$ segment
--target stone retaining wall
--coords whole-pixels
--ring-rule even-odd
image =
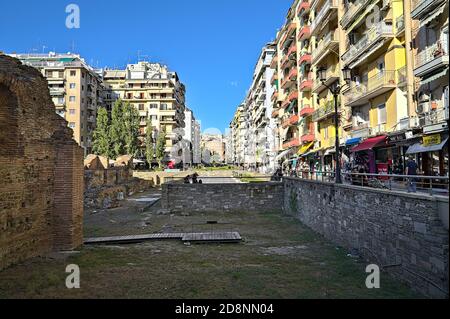
[[[369,262],[381,266],[389,266],[385,269],[420,292],[431,297],[448,297],[448,232],[439,213],[445,207],[448,221],[448,199],[417,194],[410,194],[344,185],[338,185],[298,179],[286,178],[284,182],[284,212],[298,217],[305,224],[331,241],[346,248],[355,250]]]
[[[191,184],[167,183],[162,185],[163,192],[162,199],[162,208],[174,213],[183,212],[229,212],[252,211],[260,212],[269,211],[281,211],[282,207],[283,193],[283,183],[277,183],[234,184]]]

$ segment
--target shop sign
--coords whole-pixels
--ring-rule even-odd
[[[395,143],[396,142],[400,142],[406,139],[406,135],[407,134],[404,133],[395,135],[389,137],[390,141],[391,142]]]
[[[424,136],[423,139],[423,146],[427,147],[428,146],[436,145],[441,144],[441,135],[439,134],[433,134],[435,135]]]

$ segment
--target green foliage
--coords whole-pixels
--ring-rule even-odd
[[[130,103],[125,103],[123,109],[123,127],[124,131],[123,134],[125,149],[127,155],[131,155],[135,158],[139,153],[139,132],[140,118],[138,110],[134,107],[129,104]]]
[[[165,155],[166,141],[166,133],[163,129],[159,134],[157,139],[156,148],[156,158],[158,162],[158,164],[160,168],[162,167],[162,163],[164,159]]]
[[[132,106],[128,103],[125,103],[121,100],[117,100],[113,107],[111,117],[111,122],[109,130],[111,150],[112,157],[116,158],[119,156],[127,154],[135,157],[139,155],[139,129],[140,119],[139,112]]]
[[[116,158],[120,156],[125,154],[125,150],[124,131],[125,131],[123,109],[125,104],[120,99],[115,102],[112,110],[111,117],[110,134],[112,150],[111,151],[113,157]]]
[[[153,134],[152,123],[151,118],[148,118],[146,124],[147,128],[145,142],[146,146],[146,150],[145,153],[146,159],[150,167],[151,167],[155,157],[155,145],[153,139]]]
[[[103,156],[109,158],[111,157],[111,142],[109,132],[109,124],[108,113],[105,108],[101,107],[98,111],[97,115],[97,119],[96,128],[93,133],[93,154]]]

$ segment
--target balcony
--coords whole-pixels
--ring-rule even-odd
[[[338,6],[337,0],[326,0],[323,4],[323,5],[319,12],[318,12],[311,25],[311,33],[315,35],[316,30],[319,25],[323,26],[322,22],[324,21],[326,16],[333,11],[337,12]]]
[[[49,91],[50,91],[50,95],[53,96],[64,96],[65,94],[65,89],[63,88],[50,88]]]
[[[312,51],[312,58],[313,64],[316,64],[320,62],[323,58],[327,56],[329,52],[338,52],[339,46],[339,34],[338,30],[336,30],[328,33],[323,39],[319,41],[316,49]]]
[[[397,18],[396,21],[396,34],[398,35],[404,32],[405,30],[405,23],[404,16],[403,14]]]
[[[278,108],[276,109],[274,109],[271,115],[273,119],[274,118],[278,118],[280,111]]]
[[[363,123],[353,123],[351,131],[351,133],[350,133],[352,138],[368,138],[371,134],[369,124],[370,123],[367,122]]]
[[[288,149],[293,147],[297,147],[301,145],[301,140],[298,138],[291,138],[283,143],[283,149]]]
[[[422,77],[429,73],[430,73],[446,66],[449,64],[449,55],[447,47],[447,44],[442,42],[443,41],[439,41],[422,51],[417,54],[415,62],[415,66],[414,75],[417,77]]]
[[[297,14],[299,17],[306,13],[308,13],[310,9],[310,5],[309,0],[303,0],[299,6],[297,13]]]
[[[297,46],[295,42],[289,49],[287,53],[283,59],[281,65],[282,69],[290,68],[295,62],[296,60]]]
[[[412,0],[411,7],[412,10],[411,15],[412,19],[419,20],[423,19],[428,17],[433,10],[438,7],[442,4],[446,2],[446,0]]]
[[[300,114],[299,112],[300,117],[306,117],[314,113],[314,109],[308,104],[304,104],[306,105],[302,105],[302,107],[300,109]]]
[[[369,103],[371,99],[396,88],[397,84],[396,75],[397,71],[387,71],[385,70],[375,75],[368,79],[367,83],[362,83],[358,85],[352,85],[349,91],[345,92],[346,101],[346,105],[351,107],[363,105]]]
[[[370,128],[370,135],[372,136],[376,136],[381,135],[387,131],[386,129],[386,125],[384,124],[380,124],[374,127]]]
[[[282,106],[283,109],[286,109],[294,100],[298,100],[299,95],[298,92],[299,91],[294,91],[292,92],[291,92],[283,103]]]
[[[306,52],[303,52],[299,60],[299,66],[303,64],[303,63],[310,64],[311,64],[312,58],[311,54],[305,51]]]
[[[309,39],[311,35],[311,31],[310,26],[306,25],[300,29],[300,31],[298,37],[298,41],[300,41],[304,40]]]
[[[304,92],[309,91],[312,89],[313,80],[312,79],[312,74],[311,71],[308,75],[301,80],[300,89],[300,91]]]
[[[279,73],[275,72],[271,80],[271,84],[274,85],[275,85],[278,80],[278,74]]]
[[[271,62],[270,67],[272,69],[277,69],[278,63],[278,54],[276,54],[273,58]]]
[[[296,84],[296,81],[298,76],[298,72],[296,67],[294,68],[291,69],[291,70],[285,78],[285,79],[282,84],[282,88],[285,89],[289,88]]]
[[[299,121],[299,116],[295,114],[293,114],[286,118],[282,123],[282,127],[285,128],[292,126],[297,125]]]
[[[275,102],[278,100],[279,93],[276,91],[274,91],[274,92],[271,99],[274,103]]]
[[[335,111],[335,109],[334,100],[330,100],[326,101],[324,106],[322,106],[313,113],[312,118],[313,122],[321,121],[322,120],[330,116],[334,115]],[[338,101],[338,113],[340,110],[340,104]]]
[[[361,39],[354,44],[350,46],[348,50],[342,55],[342,59],[345,65],[351,64],[349,68],[353,68],[364,62],[369,57],[382,47],[386,41],[391,39],[394,37],[393,30],[393,26],[382,22],[375,25],[364,34]]]
[[[316,78],[312,91],[314,93],[319,93],[328,88],[326,87],[329,86],[340,78],[339,72],[338,65],[333,65],[335,66],[329,67],[326,71],[326,81],[324,82],[320,81],[320,79]]]
[[[293,39],[292,38],[292,37],[295,33],[297,28],[296,23],[290,23],[288,26],[286,31],[281,41],[280,42],[280,47],[284,48],[291,44]],[[295,37],[294,38],[295,40]]]
[[[342,18],[340,22],[341,25],[344,29],[348,27],[351,22],[353,21],[357,14],[361,12],[364,8],[366,8],[368,4],[371,0],[357,0],[350,4],[344,9],[345,13]]]

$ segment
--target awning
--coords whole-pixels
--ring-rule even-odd
[[[369,150],[374,148],[378,146],[386,145],[387,141],[387,136],[384,135],[376,137],[367,139],[357,146],[351,149],[351,152],[357,152]]]
[[[335,154],[336,153],[336,149],[335,148],[331,148],[327,150],[326,151],[324,154],[324,156],[328,156],[332,154]]]
[[[345,144],[347,146],[351,146],[357,144],[361,142],[361,137],[356,137],[358,138],[352,138],[347,140]]]
[[[423,144],[422,143],[418,143],[414,144],[407,149],[406,155],[421,153],[430,152],[434,152],[442,150],[448,140],[448,138],[446,138],[446,139],[442,141],[442,143],[434,145],[428,146],[423,146]]]
[[[301,147],[300,148],[297,154],[300,155],[302,155],[306,153],[314,144],[314,142],[311,142]]]
[[[422,80],[421,79],[420,85],[424,85],[429,83],[442,77],[446,76],[448,72],[448,68],[445,69],[440,71],[434,74]]]
[[[306,157],[317,153],[323,149],[324,148],[318,148],[314,149],[302,155],[302,157]]]
[[[434,12],[430,13],[425,19],[421,20],[420,24],[420,28],[421,27],[425,26],[444,12],[445,6],[445,1],[441,6],[434,10]]]
[[[279,154],[275,159],[277,161],[285,157],[293,152],[293,149],[290,149],[286,150]]]
[[[286,107],[285,113],[289,113],[290,112],[297,102],[296,100],[293,100],[287,108]]]
[[[373,3],[368,6],[367,6],[365,11],[362,13],[358,15],[358,19],[346,30],[347,34],[348,34],[356,27],[360,24],[363,19],[365,19],[367,14],[370,13],[376,4],[377,3]]]

